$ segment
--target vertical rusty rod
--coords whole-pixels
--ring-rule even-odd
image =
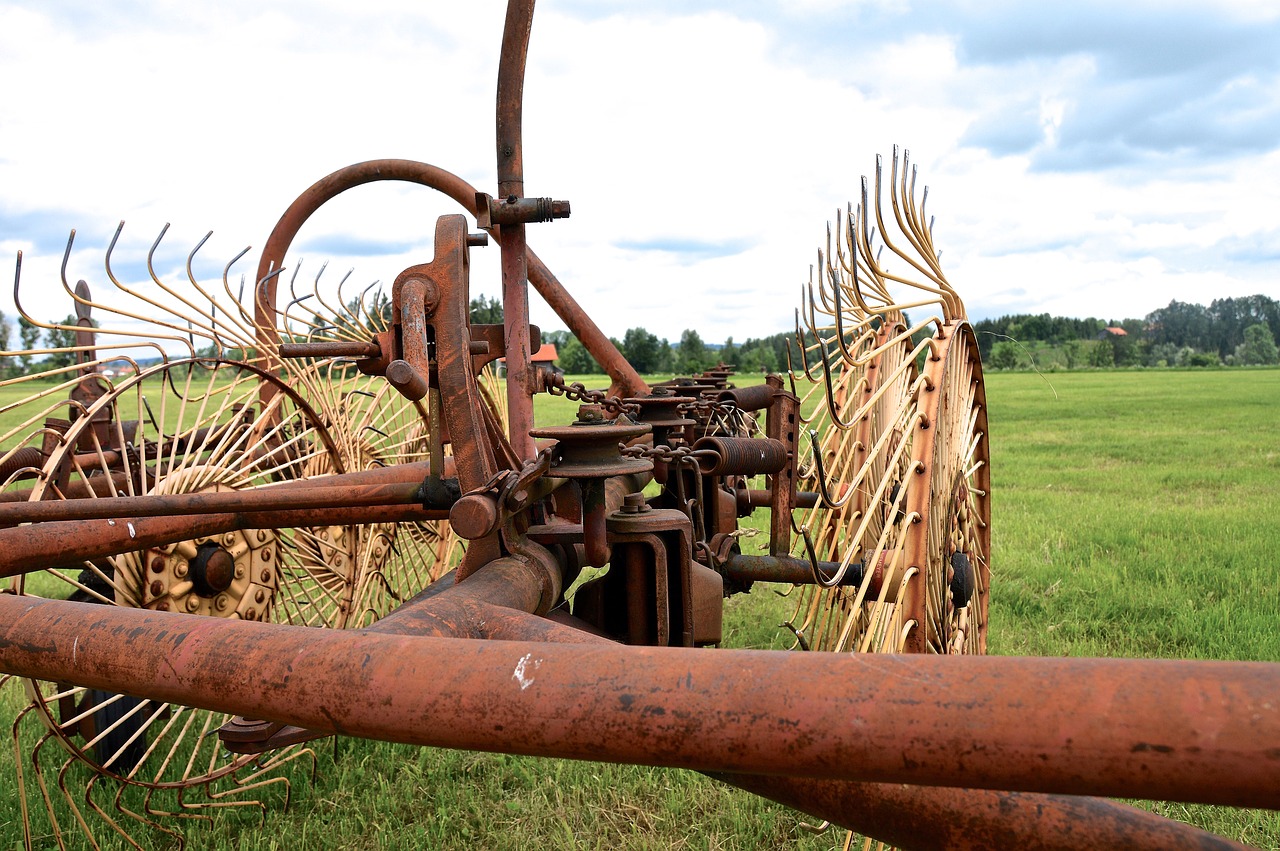
[[[502,225],[498,238],[500,244],[507,379],[507,394],[510,442],[517,456],[524,462],[535,455],[534,441],[529,432],[533,428],[532,387],[525,224]],[[496,120],[498,187],[500,198],[521,198],[524,194],[522,139],[522,108],[523,86],[534,4],[534,0],[509,0],[503,36],[498,78]]]

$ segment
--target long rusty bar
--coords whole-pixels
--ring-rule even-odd
[[[361,634],[160,613],[0,596],[0,671],[173,701],[351,735],[435,746],[746,773],[1160,799],[1280,809],[1280,663],[862,655],[568,645]]]
[[[905,851],[1010,849],[1052,851],[1076,851],[1087,848],[1124,848],[1130,851],[1229,851],[1248,847],[1180,822],[1113,801],[1077,796],[799,778],[784,778],[759,775],[711,773],[711,777],[887,843]]]
[[[507,375],[508,436],[513,449],[521,462],[531,459],[536,451],[530,432],[534,426],[532,398],[534,392],[530,348],[528,287],[526,261],[526,227],[522,221],[501,225],[498,235],[501,257],[504,332]],[[523,84],[534,8],[534,0],[509,0],[503,34],[497,84],[496,111],[496,132],[498,191],[500,197],[518,200],[524,196],[522,129]]]
[[[289,488],[273,485],[241,490],[177,494],[119,496],[94,499],[40,501],[16,504],[0,510],[0,523],[6,524],[192,515],[222,512],[250,512],[414,504],[423,502],[420,482],[393,484],[337,484],[341,476],[313,479],[309,488]]]
[[[416,504],[247,512],[233,512],[165,517],[114,518],[49,522],[0,530],[0,578],[24,574],[186,540],[244,529],[268,529],[370,523],[416,522],[447,519],[448,510],[429,510]]]

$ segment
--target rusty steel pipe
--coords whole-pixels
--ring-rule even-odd
[[[531,460],[537,451],[530,432],[534,427],[532,397],[535,391],[531,362],[526,254],[526,229],[523,222],[502,225],[497,236],[500,248],[507,383],[508,429],[509,440],[516,455],[522,461]],[[518,201],[524,194],[522,131],[523,86],[535,0],[508,0],[497,80],[496,113],[496,133],[498,192],[501,197]]]
[[[434,746],[723,771],[853,780],[1129,797],[1280,808],[1280,663],[832,654],[558,645],[361,634],[0,596],[0,670],[358,736]]]
[[[0,508],[0,524],[11,524],[112,518],[117,519],[188,515],[213,513],[293,510],[413,504],[422,502],[421,482],[398,484],[356,484],[332,485],[320,478],[308,488],[286,488],[272,485],[236,491],[105,497],[94,499],[28,502]]]
[[[908,851],[1011,849],[1047,851],[1076,851],[1087,848],[1124,848],[1130,851],[1244,851],[1245,846],[1172,819],[1112,801],[1088,797],[971,789],[776,777],[742,774],[710,773],[713,778]]]
[[[132,551],[239,530],[375,523],[416,522],[447,519],[447,510],[425,509],[416,504],[225,513],[163,517],[114,518],[49,522],[0,530],[0,578],[36,572],[52,567],[61,567]]]

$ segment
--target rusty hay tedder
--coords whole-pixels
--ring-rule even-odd
[[[963,304],[943,274],[913,170],[896,154],[829,234],[798,315],[791,366],[758,385],[735,387],[728,367],[648,386],[525,243],[527,224],[569,215],[568,203],[524,196],[520,106],[533,0],[509,0],[497,87],[497,194],[488,196],[441,168],[404,160],[367,161],[329,174],[291,204],[269,238],[252,281],[187,282],[121,283],[106,252],[108,286],[62,283],[75,308],[74,347],[23,354],[63,365],[3,383],[29,387],[0,442],[0,697],[12,711],[16,778],[5,779],[7,806],[20,807],[29,845],[159,830],[178,836],[174,819],[250,802],[317,738],[338,734],[433,746],[690,768],[899,847],[1239,847],[1221,838],[1096,795],[1277,808],[1280,804],[1280,664],[984,657],[991,578],[989,446],[981,365]],[[324,202],[359,185],[390,179],[443,191],[467,212],[437,220],[434,260],[401,271],[389,292],[301,283],[282,263],[296,231]],[[723,601],[761,581],[792,584],[794,652],[719,650]],[[529,324],[530,283],[609,374],[609,391],[589,391],[529,362],[541,334]],[[501,254],[503,325],[470,324],[469,253],[494,239]],[[582,404],[572,424],[535,424],[531,398],[556,393]],[[486,377],[500,356],[506,363],[506,388]],[[752,514],[764,519],[755,538],[739,522]],[[20,254],[14,295],[22,311]]]

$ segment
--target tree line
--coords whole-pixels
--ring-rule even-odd
[[[1280,362],[1280,353],[1275,342],[1280,336],[1280,302],[1261,294],[1244,297],[1215,299],[1207,306],[1174,300],[1140,319],[1069,318],[1042,314],[1021,314],[977,321],[974,325],[983,362],[994,368],[1073,368],[1265,365]]]

